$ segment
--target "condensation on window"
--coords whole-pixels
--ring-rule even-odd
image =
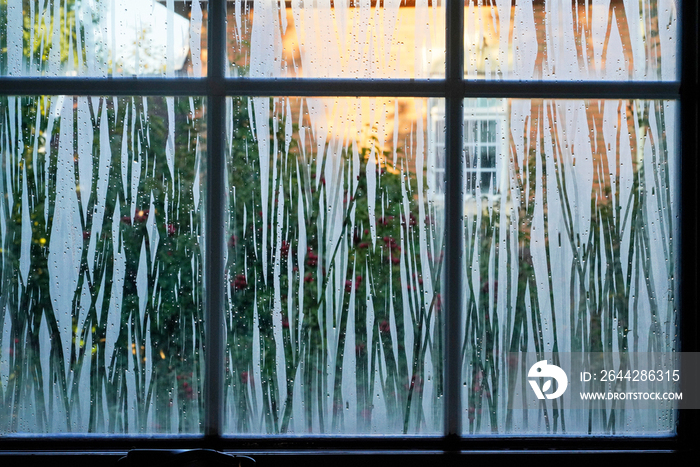
[[[529,80],[533,79],[580,80],[592,79],[617,80],[677,80],[678,16],[678,0],[620,0],[553,2],[534,0],[523,2],[513,2],[490,0],[465,0],[465,53],[464,70],[466,78]]]
[[[0,401],[0,433],[201,433],[203,420],[203,329],[202,172],[206,143],[203,99],[194,97],[140,97],[4,96],[0,98]]]
[[[527,80],[537,79],[669,80],[677,80],[678,8],[676,0],[546,2],[542,0],[523,2],[498,2],[494,0],[464,0],[464,76],[469,79],[504,79]],[[444,78],[445,52],[445,3],[438,0],[345,1],[287,2],[255,0],[228,4],[229,72],[231,76],[345,78]]]
[[[309,2],[301,1],[254,0],[247,2],[227,2],[227,35],[231,43],[228,50],[229,72],[230,76],[273,77],[357,78],[425,78],[444,77],[445,36],[445,11],[442,0],[389,0],[381,2],[373,0],[321,0]]]
[[[227,99],[227,197],[226,318],[227,325],[225,431],[229,433],[381,433],[441,433],[443,428],[443,315],[441,293],[444,199],[430,174],[435,158],[426,124],[427,99],[343,98],[256,98]]]
[[[294,1],[253,0],[227,3],[227,51],[229,76],[344,78],[444,78],[445,52],[445,10],[442,0],[344,0]],[[536,79],[677,80],[678,8],[676,0],[546,2],[541,0],[512,3],[492,0],[465,0],[464,51],[464,73],[468,79]],[[206,76],[206,33],[207,3],[202,0],[6,0],[0,3],[0,74],[12,76]]]
[[[557,364],[571,364],[575,354],[600,353],[619,360],[622,369],[635,353],[668,353],[678,351],[678,308],[679,160],[675,137],[677,108],[674,101],[616,100],[539,100],[507,99],[508,126],[489,139],[505,141],[506,150],[498,153],[500,163],[499,189],[465,199],[464,317],[463,424],[465,433],[599,434],[668,434],[674,431],[677,418],[673,405],[637,410],[634,401],[577,401],[578,394],[567,393],[534,409],[527,401],[533,396],[526,384],[528,355]],[[606,382],[596,381],[587,388],[592,391],[606,391]],[[619,390],[635,390],[622,381]],[[495,112],[483,117],[486,122],[499,115]]]
[[[0,4],[0,75],[15,76],[115,76],[185,76],[200,77],[206,75],[206,2],[198,0],[4,0]]]
[[[434,99],[227,98],[225,272],[226,367],[224,418],[227,433],[443,433],[443,348],[442,269],[445,162],[444,102]],[[26,96],[0,99],[0,432],[199,433],[203,422],[203,197],[204,103],[201,98]],[[676,351],[678,200],[675,104],[667,101],[600,101],[467,99],[464,108],[465,320],[463,418],[465,433],[669,433],[675,425],[675,413],[589,407],[579,412],[516,409],[527,386],[505,361],[505,354],[603,351],[624,353]],[[318,1],[309,6],[298,0],[228,3],[229,76],[279,77],[427,78],[444,76],[444,10],[438,1]],[[468,78],[669,80],[676,79],[676,6],[674,1],[598,2],[465,2],[465,73]],[[154,1],[0,1],[0,74],[14,76],[206,76],[206,2]]]

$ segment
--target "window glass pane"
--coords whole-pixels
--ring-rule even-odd
[[[206,75],[206,3],[202,0],[1,0],[0,5],[0,75],[21,76],[190,76],[198,77]]]
[[[492,188],[492,183],[493,171],[487,171],[481,170],[481,176],[480,187],[483,193],[489,193]]]
[[[325,0],[311,1],[295,0],[284,2],[265,0],[227,1],[227,23],[229,72],[231,76],[272,77],[359,78],[424,78],[444,76],[445,37],[445,12],[442,0],[389,0],[381,2],[373,0]]]
[[[154,433],[201,432],[203,409],[203,306],[202,197],[201,174],[205,144],[203,98],[194,97],[83,97],[58,96],[4,97],[0,97],[0,380],[0,433]]]
[[[486,0],[464,0],[465,22],[465,78],[532,80],[546,79],[567,80],[643,80],[664,81],[677,79],[677,50],[680,31],[678,25],[678,0],[650,0],[554,1],[536,0],[521,2]]]
[[[610,100],[507,100],[508,118],[497,139],[507,141],[507,151],[497,151],[496,189],[488,196],[465,197],[465,358],[463,370],[464,433],[568,434],[667,434],[675,429],[676,417],[672,404],[665,406],[637,401],[581,401],[579,392],[572,389],[553,400],[540,401],[527,383],[531,365],[540,360],[571,368],[582,353],[601,352],[606,359],[635,360],[633,354],[654,352],[657,357],[677,350],[677,295],[678,181],[679,161],[676,143],[676,106],[674,101]],[[586,387],[591,391],[606,391],[607,385],[598,379]],[[628,381],[618,381],[617,391],[639,388]],[[573,388],[580,374],[569,373],[569,385]]]
[[[483,140],[489,143],[495,143],[497,138],[497,128],[496,130],[497,121],[495,120],[488,120],[488,128],[486,131],[486,136]],[[488,146],[493,147],[493,144]]]
[[[439,434],[443,428],[441,260],[444,240],[442,174],[435,174],[434,136],[427,129],[427,99],[361,98],[256,98],[227,99],[228,174],[227,263],[226,433],[380,433]]]

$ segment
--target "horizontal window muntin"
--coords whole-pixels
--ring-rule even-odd
[[[53,78],[29,79],[0,77],[0,93],[10,95],[64,94],[70,95],[197,95],[260,96],[370,96],[445,97],[457,94],[465,98],[566,98],[593,99],[597,98],[644,99],[671,99],[680,97],[680,82],[605,82],[597,81],[532,83],[511,81],[466,81],[461,79],[449,80],[389,80],[375,81],[367,79],[306,79],[290,80],[268,79],[251,79],[239,80],[210,78],[202,79],[166,79],[144,78],[135,79]]]

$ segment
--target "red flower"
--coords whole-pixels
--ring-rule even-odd
[[[390,248],[392,250],[397,250],[397,248],[400,252],[400,247],[397,243],[395,239],[392,237],[385,236],[383,239],[385,243],[385,246]]]
[[[307,260],[307,264],[311,267],[315,267],[317,264],[317,256],[313,255],[315,256],[310,256]]]
[[[366,345],[366,344],[361,342],[361,343],[356,344],[355,351],[357,356],[360,356],[364,354],[365,353]]]
[[[124,216],[121,218],[121,222],[127,224],[127,225],[131,225],[131,220],[130,216]]]
[[[249,376],[247,371],[245,371],[240,374],[241,383],[246,384],[248,383]]]
[[[171,236],[175,235],[176,231],[176,229],[174,225],[172,224],[167,224],[167,231],[169,236]]]
[[[83,238],[84,240],[88,240],[90,237],[90,232],[88,231],[84,231],[83,234]]]
[[[246,288],[247,286],[247,280],[245,275],[241,274],[240,274],[238,275],[237,275],[233,283],[235,289],[238,290],[242,290]]]
[[[408,223],[410,227],[413,227],[417,225],[417,222],[415,217],[412,213],[409,215],[409,219]],[[404,215],[402,215],[402,225],[405,225],[406,223],[406,219]]]
[[[308,252],[307,260],[307,264],[311,267],[315,267],[317,265],[318,261],[318,256],[312,251],[314,250],[309,249]]]
[[[400,262],[400,258],[396,256],[393,256],[391,259],[391,260],[394,265],[398,265]]]
[[[304,278],[304,282],[309,283],[313,282],[313,277],[311,273],[307,273]]]
[[[237,238],[236,235],[231,235],[228,241],[228,247],[231,248],[235,247],[237,242]]]
[[[286,329],[290,328],[289,327],[289,322],[286,316],[282,320],[282,327]]]
[[[287,258],[289,251],[290,246],[288,242],[286,241],[282,241],[281,250],[281,255],[283,258]]]
[[[381,322],[379,326],[381,332],[385,333],[390,331],[390,326],[388,321],[385,320]]]
[[[489,282],[485,282],[482,287],[482,292],[484,293],[488,293],[489,291]],[[498,291],[498,281],[494,281],[493,283],[494,295],[497,295]]]
[[[359,243],[358,248],[362,249],[367,248],[368,248],[369,244],[366,242],[361,242],[363,243]]]
[[[349,293],[352,291],[352,281],[350,280],[346,280],[345,283],[345,290],[348,294]]]

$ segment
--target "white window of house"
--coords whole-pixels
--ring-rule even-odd
[[[507,142],[509,136],[506,115],[506,99],[495,99],[479,98],[477,99],[466,99],[464,103],[464,125],[463,130],[465,166],[465,196],[470,197],[475,197],[495,195],[501,192],[500,185],[504,179],[502,171],[508,167],[502,158],[506,156]]]
[[[464,100],[463,138],[463,153],[465,161],[464,176],[464,191],[467,203],[471,199],[482,197],[490,197],[500,194],[507,172],[507,147],[510,134],[508,130],[507,99],[491,98],[471,98]],[[444,186],[445,168],[445,132],[444,107],[432,100],[429,125],[430,157],[433,162],[429,169],[431,178],[441,193]]]

